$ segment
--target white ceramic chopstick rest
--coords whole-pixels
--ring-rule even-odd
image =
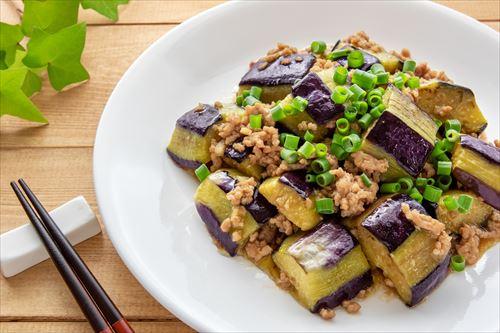
[[[35,230],[30,222],[0,235],[0,270],[3,276],[8,277],[15,275],[49,258],[49,256]],[[83,196],[78,196],[50,212],[50,215],[73,246],[101,232],[101,228],[95,215]]]

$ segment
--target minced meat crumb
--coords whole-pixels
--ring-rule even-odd
[[[424,79],[429,80],[436,79],[447,82],[452,82],[447,76],[444,71],[438,71],[432,70],[426,62],[422,62],[417,65],[415,71],[415,75]]]
[[[309,165],[311,160],[307,160],[303,158],[296,162],[298,163],[290,164],[284,160],[281,161],[279,166],[272,172],[272,176],[280,176],[287,171],[300,170],[306,169]]]
[[[499,139],[495,139],[494,142],[495,147],[500,148],[500,140]]]
[[[328,60],[321,58],[317,58],[314,64],[309,71],[317,73],[322,71],[326,69],[334,67],[334,62],[330,61],[332,60]]]
[[[489,143],[487,135],[485,131],[481,132],[478,136],[478,139],[486,143]]]
[[[240,230],[244,227],[244,219],[246,212],[245,208],[242,206],[232,206],[231,216],[227,218],[221,223],[220,227],[223,232],[227,232],[232,231],[233,241],[239,241],[241,238],[241,234]]]
[[[356,297],[360,299],[364,299],[366,298],[368,294],[367,290],[363,289],[364,290],[360,290],[356,296]]]
[[[231,191],[226,194],[227,199],[230,201],[233,206],[246,205],[250,204],[253,200],[253,196],[257,183],[253,177],[238,181],[235,186]]]
[[[433,252],[434,257],[438,260],[442,259],[449,251],[451,247],[451,236],[449,236],[445,230],[445,225],[441,222],[435,219],[428,215],[420,213],[419,211],[414,209],[410,209],[409,205],[404,202],[401,206],[401,210],[404,214],[406,218],[414,224],[417,229],[421,229],[426,231],[430,233],[433,237],[437,239]]]
[[[336,314],[334,310],[329,308],[322,308],[319,312],[319,314],[322,318],[326,320],[330,320],[334,318]]]
[[[353,314],[358,313],[361,308],[360,304],[354,301],[350,300],[344,300],[341,305],[349,314]]]
[[[452,107],[448,105],[443,105],[445,106],[435,106],[434,111],[435,114],[441,117],[448,117],[453,110],[453,107]]]
[[[421,173],[421,177],[425,178],[429,178],[433,177],[436,173],[436,172],[432,164],[427,162],[426,162],[423,169]]]
[[[282,214],[278,214],[277,216],[270,219],[269,222],[271,225],[275,225],[278,227],[279,231],[287,235],[288,236],[292,234],[294,230],[293,228],[293,224],[283,215]]]
[[[256,263],[266,256],[271,254],[273,250],[271,246],[264,240],[258,240],[258,232],[256,232],[251,235],[249,241],[245,245],[245,251],[249,259]]]
[[[290,291],[294,289],[293,283],[292,282],[288,275],[285,272],[281,271],[280,270],[280,275],[278,279],[276,281],[277,286],[282,289],[286,291]]]
[[[409,49],[408,48],[404,48],[400,51],[402,52],[398,52],[394,50],[390,51],[389,53],[401,59],[402,60],[406,60],[411,59],[411,54]]]
[[[277,47],[268,51],[266,56],[263,57],[258,60],[263,62],[267,65],[273,62],[282,56],[286,56],[291,55],[295,53],[297,53],[297,48],[289,46],[289,45],[281,43],[277,43]],[[253,63],[249,64],[252,65]],[[262,68],[263,69],[266,67]]]
[[[388,278],[384,278],[384,283],[387,287],[392,288],[396,287],[395,286],[393,282]]]
[[[370,38],[364,31],[360,31],[355,34],[347,37],[343,41],[356,47],[375,52],[375,53],[384,51],[384,48],[380,45],[376,43],[372,40]]]
[[[212,161],[211,171],[215,171],[220,168],[221,168],[223,163],[222,158],[224,155],[225,150],[225,146],[224,141],[218,141],[214,139],[212,139],[210,148],[209,148],[211,163]]]
[[[360,151],[354,153],[349,156],[349,161],[353,163],[358,172],[355,171],[351,173],[357,173],[360,171],[365,173],[372,178],[377,182],[379,181],[379,176],[387,171],[389,165],[387,160],[383,159],[380,160],[368,154]]]
[[[304,132],[308,130],[312,131],[316,131],[317,129],[318,128],[316,123],[312,122],[303,121],[299,123],[297,127],[299,131],[304,131]]]

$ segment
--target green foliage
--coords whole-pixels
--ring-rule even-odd
[[[114,21],[118,21],[118,11],[117,6],[123,4],[127,4],[129,0],[82,0],[81,4],[84,9],[90,8],[94,10],[104,16]]]
[[[11,25],[0,22],[0,116],[10,115],[31,121],[43,123],[48,122],[37,107],[31,102],[30,97],[41,90],[42,86],[40,75],[46,70],[51,84],[55,90],[60,91],[74,84],[83,82],[89,79],[89,74],[80,61],[85,44],[86,30],[86,23],[78,23],[78,14],[80,2],[83,8],[90,8],[115,21],[118,19],[117,5],[126,4],[129,0],[24,0],[24,12],[21,25]],[[30,38],[27,44],[27,51],[20,45],[25,36]]]

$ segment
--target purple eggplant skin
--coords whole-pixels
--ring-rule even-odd
[[[420,302],[433,290],[445,279],[448,274],[449,270],[448,268],[450,263],[451,254],[448,254],[442,262],[426,277],[417,284],[411,288],[412,294],[412,298],[410,304],[407,305],[411,307],[414,306]]]
[[[213,238],[219,243],[230,256],[235,256],[237,252],[238,244],[232,241],[230,234],[222,231],[220,227],[219,222],[214,214],[211,209],[204,205],[200,203],[196,203],[196,208],[198,213],[200,217],[204,222],[208,231]]]
[[[293,246],[295,246],[301,243],[315,243],[327,250],[329,253],[328,259],[323,267],[327,269],[334,266],[358,244],[357,240],[341,225],[332,223],[324,223],[314,228],[311,232],[310,232],[296,241]]]
[[[426,200],[423,200],[422,205],[426,211],[428,215],[435,219],[437,218],[436,211],[438,207],[438,203],[434,203]]]
[[[234,160],[239,163],[241,163],[252,151],[252,147],[246,147],[246,149],[242,152],[240,152],[235,149],[234,149],[232,145],[226,147],[224,154],[225,156]]]
[[[183,115],[177,120],[176,125],[180,127],[195,133],[201,136],[204,136],[210,127],[223,118],[220,113],[215,107],[207,104],[200,104],[199,106],[189,111]]]
[[[456,166],[453,170],[453,176],[462,184],[467,188],[474,192],[483,198],[484,201],[496,209],[500,211],[500,193],[493,188],[476,177],[461,169]]]
[[[292,86],[292,92],[293,96],[299,96],[308,100],[308,104],[306,111],[318,124],[322,125],[326,123],[337,116],[341,115],[344,111],[344,106],[341,104],[337,105],[332,102],[330,89],[326,86],[318,75],[314,72],[310,72],[301,80]]]
[[[268,202],[264,196],[260,194],[256,187],[253,197],[253,201],[249,204],[245,206],[245,209],[251,214],[255,221],[259,224],[264,224],[270,219],[278,214],[277,208]]]
[[[417,177],[421,171],[428,157],[433,149],[433,145],[408,126],[396,116],[389,112],[384,112],[366,137],[367,140],[380,147],[386,152],[393,156],[401,167],[409,173],[413,177]]]
[[[301,171],[290,171],[292,172],[287,172],[282,175],[279,179],[280,182],[290,187],[298,193],[302,198],[306,199],[313,193],[313,189],[305,180],[305,172]]]
[[[460,145],[464,148],[471,150],[477,153],[489,161],[496,164],[500,164],[500,148],[495,147],[469,135],[461,135],[460,140]]]
[[[190,160],[184,159],[178,156],[169,150],[167,148],[167,152],[170,157],[179,167],[187,169],[197,169],[202,163],[198,161],[194,160]]]
[[[401,209],[401,203],[407,203],[411,209],[415,209],[424,214],[428,214],[427,213],[423,206],[405,194],[397,194],[390,198],[373,210],[371,214],[365,218],[361,224],[367,230],[388,248],[389,252],[392,252],[408,238],[415,229],[413,223],[407,219]]]
[[[225,171],[219,171],[215,173],[214,173],[209,176],[210,180],[226,193],[230,192],[231,191],[235,188],[236,184],[236,180],[232,177]]]
[[[367,270],[366,272],[353,279],[346,283],[329,295],[322,298],[317,301],[313,308],[311,312],[318,313],[321,309],[326,308],[332,309],[341,304],[345,300],[349,300],[355,297],[362,290],[366,289],[372,285],[373,281],[372,276],[370,270]]]
[[[298,79],[304,77],[315,62],[315,56],[308,53],[301,53],[287,56],[282,56],[263,69],[260,69],[264,62],[265,61],[259,61],[251,65],[250,69],[242,78],[239,85],[275,86],[282,85],[291,85]],[[283,61],[287,62],[289,58],[290,64],[282,64]]]

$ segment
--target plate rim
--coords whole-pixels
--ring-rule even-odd
[[[244,2],[262,3],[267,1],[232,0],[215,6],[199,13],[191,17],[165,33],[145,49],[133,62],[117,82],[107,101],[99,120],[95,136],[92,167],[93,181],[97,203],[97,207],[101,215],[101,219],[110,240],[121,260],[139,283],[155,300],[184,323],[197,331],[210,332],[221,331],[221,326],[213,326],[187,311],[176,302],[173,295],[167,294],[161,297],[155,284],[154,277],[146,275],[141,273],[143,266],[138,257],[121,236],[123,232],[119,227],[119,223],[108,222],[118,218],[111,212],[112,208],[103,204],[106,200],[106,189],[101,186],[101,177],[105,177],[99,173],[99,166],[103,161],[101,150],[104,145],[103,133],[106,120],[110,112],[110,106],[115,97],[116,93],[128,78],[133,70],[143,62],[143,58],[152,51],[155,47],[166,39],[173,35],[179,34],[198,22],[211,15],[227,10]],[[480,30],[498,43],[499,33],[489,26],[461,12],[430,0],[415,2],[422,6],[427,6],[439,11],[444,15],[455,16],[468,25]],[[371,1],[369,2],[390,3],[397,4],[401,1],[384,1]],[[291,0],[272,0],[266,2],[276,2],[285,3]],[[315,0],[314,2],[324,2]],[[350,2],[341,0],[340,2]]]

